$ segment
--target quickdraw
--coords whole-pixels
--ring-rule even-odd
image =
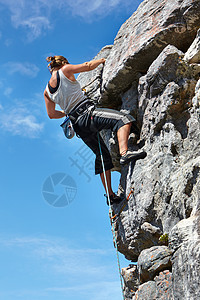
[[[118,213],[111,217],[111,220],[115,222],[117,221],[120,216],[121,212],[123,211],[126,206],[128,201],[129,201],[130,197],[134,192],[134,188],[131,188],[131,190],[127,197],[125,202]]]

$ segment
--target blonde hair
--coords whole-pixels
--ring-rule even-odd
[[[48,67],[51,74],[54,70],[54,69],[59,68],[65,65],[65,64],[69,64],[68,60],[63,56],[62,56],[56,55],[58,56],[50,56],[46,58],[47,62],[49,62]]]

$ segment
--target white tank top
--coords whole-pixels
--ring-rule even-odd
[[[72,81],[67,78],[63,73],[61,69],[59,70],[58,70],[60,77],[60,83],[58,88],[56,92],[52,94],[49,90],[48,84],[47,83],[46,90],[50,98],[54,103],[59,105],[66,115],[71,111],[72,111],[74,107],[86,99],[86,97],[83,92],[82,93],[81,87],[78,81]]]

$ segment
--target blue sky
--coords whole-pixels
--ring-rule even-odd
[[[43,97],[43,91],[49,78],[49,73],[45,59],[49,55],[61,54],[67,57],[70,63],[80,63],[92,59],[105,45],[112,44],[120,27],[135,10],[142,1],[116,0],[95,0],[91,2],[83,0],[62,0],[58,1],[37,0],[33,1],[23,0],[0,0],[0,39],[1,49],[0,62],[1,66],[0,83],[0,141],[1,145],[0,192],[1,205],[0,230],[0,280],[1,284],[0,300],[64,300],[100,300],[121,299],[120,285],[115,250],[113,246],[108,211],[99,177],[94,176],[94,157],[77,137],[70,141],[64,137],[60,124],[62,120],[51,120],[47,118]],[[49,204],[43,194],[45,181],[60,177],[75,182],[74,193],[69,204],[62,207],[56,207]],[[70,198],[65,186],[58,184],[53,192],[49,190],[50,194],[63,195]],[[117,190],[120,174],[113,174],[113,188]],[[122,266],[127,266],[128,262],[121,257]]]

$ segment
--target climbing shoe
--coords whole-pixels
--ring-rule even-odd
[[[123,199],[117,195],[115,194],[109,196],[111,205],[113,204],[117,204],[120,203]],[[107,205],[109,205],[109,203],[107,195],[105,195],[107,199]]]
[[[135,161],[139,159],[144,159],[147,155],[147,153],[145,151],[141,150],[139,151],[127,151],[125,155],[121,156],[120,163],[122,165],[128,164],[131,161],[135,160]]]

